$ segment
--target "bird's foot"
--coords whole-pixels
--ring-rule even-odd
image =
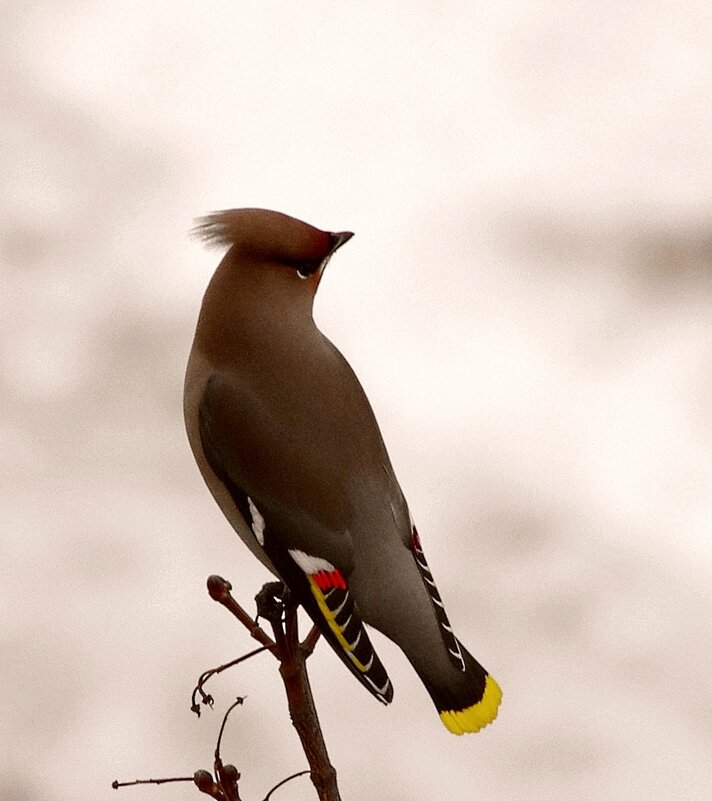
[[[257,616],[255,620],[256,625],[261,617],[274,624],[280,623],[283,619],[286,605],[288,605],[290,594],[288,589],[284,583],[280,581],[266,583],[255,597],[257,609]]]

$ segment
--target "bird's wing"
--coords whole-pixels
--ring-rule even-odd
[[[387,674],[371,643],[348,587],[348,581],[352,566],[351,542],[347,531],[333,529],[333,504],[323,502],[324,476],[315,472],[316,467],[308,458],[300,460],[294,450],[300,438],[285,427],[285,420],[269,417],[269,411],[227,377],[214,373],[208,381],[199,408],[199,426],[202,448],[212,470],[228,491],[248,526],[287,586],[349,669],[372,694],[386,704],[392,699],[393,689]]]
[[[465,672],[466,666],[460,644],[453,631],[431,571],[427,562],[417,530],[411,518],[411,533],[412,539],[411,550],[419,571],[422,580],[431,602],[440,628],[440,632],[451,660],[460,671]]]

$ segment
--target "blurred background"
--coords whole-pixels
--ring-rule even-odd
[[[206,596],[205,579],[213,571],[230,579],[246,607],[267,576],[229,528],[199,477],[182,430],[182,381],[200,300],[219,257],[186,237],[194,216],[216,208],[256,206],[278,209],[324,228],[358,233],[330,264],[317,301],[317,322],[350,360],[371,398],[457,633],[500,681],[506,695],[497,723],[476,736],[456,738],[446,732],[414,674],[396,647],[375,636],[397,692],[388,710],[371,699],[323,646],[310,662],[313,686],[344,799],[702,800],[712,798],[712,108],[712,17],[708,3],[458,2],[335,3],[41,0],[2,3],[0,153],[0,434],[0,667],[5,697],[0,722],[1,801],[116,799],[111,780],[186,775],[210,767],[221,714],[237,693],[249,698],[228,724],[222,755],[242,772],[242,797],[259,800],[281,778],[306,766],[273,664],[265,654],[211,683],[217,709],[196,720],[189,710],[191,690],[200,672],[254,647],[246,632]],[[120,789],[125,801],[197,798],[191,784]],[[279,790],[279,799],[316,797],[305,779]]]

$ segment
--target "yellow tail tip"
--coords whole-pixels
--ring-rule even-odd
[[[502,692],[498,684],[491,676],[487,675],[482,699],[471,706],[461,710],[448,710],[440,712],[440,718],[447,729],[452,733],[458,735],[477,732],[496,719],[502,696]]]

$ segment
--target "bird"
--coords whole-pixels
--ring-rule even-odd
[[[457,735],[478,731],[496,718],[502,695],[499,685],[455,636],[369,401],[349,362],[315,324],[312,304],[328,261],[353,235],[351,231],[328,232],[280,212],[255,208],[217,211],[197,219],[193,234],[207,245],[227,250],[205,291],[187,367],[184,388],[184,416],[189,443],[203,479],[227,519],[254,556],[287,587],[352,674],[383,704],[391,702],[394,688],[363,624],[374,627],[400,647],[428,692],[446,729]]]

